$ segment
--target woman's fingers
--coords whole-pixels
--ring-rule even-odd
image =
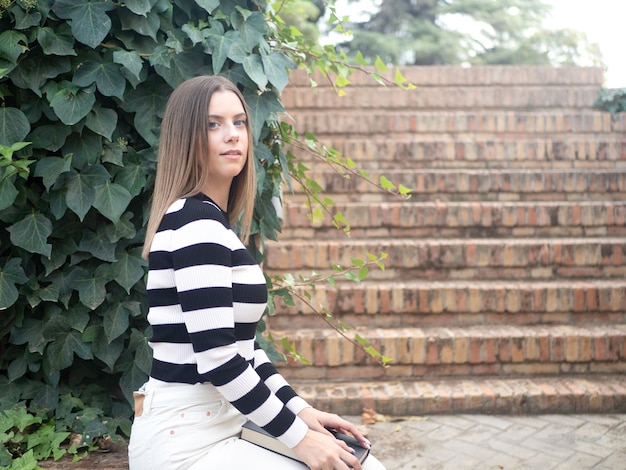
[[[302,460],[313,470],[347,470],[352,467],[355,470],[361,470],[361,465],[348,447],[344,442],[315,431],[309,430],[302,441],[296,446],[293,449],[296,454]]]

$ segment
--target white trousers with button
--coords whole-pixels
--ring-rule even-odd
[[[240,439],[241,430],[246,418],[235,408],[209,383],[142,390],[138,392],[144,395],[142,415],[134,418],[129,445],[129,470],[279,470],[307,470],[305,465]],[[384,466],[370,454],[363,464],[363,470],[385,470]]]

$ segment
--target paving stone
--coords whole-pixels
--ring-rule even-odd
[[[445,425],[441,425],[431,432],[426,435],[426,437],[432,440],[437,441],[447,441],[453,438],[461,436],[463,432],[457,428],[451,426]]]
[[[474,421],[479,424],[500,430],[500,431],[505,430],[512,426],[515,420],[508,417],[497,416],[487,415],[470,415],[469,419]]]
[[[566,425],[573,428],[581,426],[589,421],[582,418],[576,415],[557,415],[550,414],[546,415],[538,415],[538,420],[543,421],[550,423],[556,423],[560,425]]]

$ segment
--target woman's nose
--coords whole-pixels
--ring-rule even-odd
[[[231,124],[231,125],[227,126],[226,135],[226,140],[229,141],[238,141],[239,139],[239,135],[240,129],[238,129],[235,125]]]

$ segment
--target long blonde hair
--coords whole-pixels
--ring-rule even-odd
[[[248,241],[251,228],[255,194],[255,165],[253,153],[253,136],[248,107],[242,94],[234,84],[225,77],[215,75],[194,77],[185,81],[173,91],[168,100],[161,125],[157,169],[151,209],[142,254],[147,259],[152,241],[165,212],[175,200],[200,193],[208,173],[208,114],[209,104],[214,93],[220,91],[232,91],[239,97],[247,117],[248,147],[246,162],[241,172],[233,180],[228,197],[228,211],[231,225],[239,224],[239,235],[244,244]]]

